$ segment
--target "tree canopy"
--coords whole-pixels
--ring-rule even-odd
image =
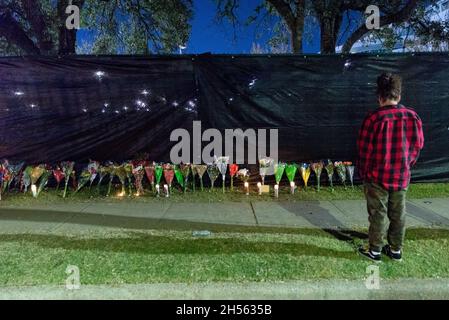
[[[3,54],[76,54],[77,29],[70,30],[66,28],[66,20],[68,16],[66,9],[68,5],[75,5],[79,7],[82,27],[90,31],[89,43],[83,43],[80,49],[83,53],[106,54],[132,54],[163,53],[172,52],[188,41],[191,29],[190,21],[193,15],[193,0],[43,0],[0,0],[0,49]]]
[[[0,0],[0,55],[63,55],[79,53],[86,54],[131,54],[172,53],[188,42],[191,32],[191,23],[194,13],[193,0]],[[375,2],[380,10],[380,30],[367,30],[365,9],[374,2],[370,0],[255,0],[255,11],[247,17],[245,24],[259,24],[258,33],[270,33],[269,47],[272,53],[288,52],[303,53],[303,44],[319,27],[320,53],[335,53],[338,47],[343,52],[349,52],[357,41],[380,43],[384,50],[390,51],[402,40],[404,49],[419,50],[427,45],[436,50],[442,48],[447,50],[449,42],[449,22],[444,19],[437,21],[428,14],[436,7],[438,0],[380,0]],[[216,17],[220,22],[227,21],[235,27],[239,23],[238,12],[243,0],[202,0],[216,3]],[[68,16],[66,9],[68,5],[76,5],[80,10],[81,26],[83,30],[83,41],[78,41],[78,30],[68,30],[65,24]],[[263,52],[262,45],[255,43],[252,51]],[[314,26],[312,31],[310,27],[311,21]]]

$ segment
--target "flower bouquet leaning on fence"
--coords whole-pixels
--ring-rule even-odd
[[[28,192],[28,188],[31,184],[31,174],[33,167],[31,166],[27,166],[23,172],[21,182],[21,191],[22,189],[24,193],[26,193]]]
[[[92,174],[88,167],[81,172],[77,182],[77,187],[75,191],[75,194],[79,192],[91,179]]]
[[[231,191],[235,190],[234,189],[234,178],[236,175],[239,169],[239,166],[236,164],[229,164],[229,170],[231,182]]]
[[[354,189],[354,177],[355,167],[352,162],[344,162],[345,168],[346,166],[346,171],[350,181],[352,189],[353,187]]]
[[[19,176],[24,165],[24,162],[19,163],[15,164],[12,164],[5,160],[4,164],[7,170],[8,174],[8,178],[7,183],[5,187],[5,191],[9,191],[10,187],[14,185],[15,181],[19,180]]]
[[[144,165],[145,173],[147,178],[150,183],[152,193],[153,191],[154,193],[155,177],[155,164],[153,163],[145,162],[145,167]]]
[[[117,176],[121,184],[121,192],[117,195],[121,197],[122,197],[126,195],[126,185],[127,173],[125,168],[125,164],[120,164],[122,165],[114,165],[113,168],[113,172],[115,176]]]
[[[181,171],[184,182],[183,187],[183,192],[186,193],[188,181],[190,175],[191,165],[189,164],[180,164],[180,171]]]
[[[344,187],[346,190],[346,167],[343,162],[339,161],[338,161],[334,163],[334,166],[338,176]]]
[[[283,175],[286,167],[286,164],[284,163],[278,163],[274,165],[275,180],[277,185],[279,185],[281,180],[282,180]]]
[[[272,168],[274,164],[274,159],[270,158],[263,158],[259,159],[259,173],[261,177],[262,181],[262,185],[264,185],[265,180],[265,176],[269,174],[270,167],[271,168]],[[274,172],[270,173],[273,174],[273,173]]]
[[[37,192],[37,196],[41,195],[40,194],[47,185],[48,183],[49,178],[51,177],[52,173],[51,167],[47,165],[43,165],[44,170],[40,178],[39,182],[39,186]]]
[[[136,196],[139,196],[144,194],[143,183],[142,183],[145,173],[143,162],[144,161],[133,161],[132,164],[132,173],[134,177],[135,186],[136,190]]]
[[[64,198],[66,197],[69,180],[72,175],[74,168],[75,163],[71,161],[64,161],[66,162],[62,162],[60,166],[64,174],[65,184],[63,195],[63,199]]]
[[[297,171],[297,165],[295,164],[288,164],[287,166],[286,164],[285,170],[287,178],[289,181],[290,186],[291,194],[294,194],[296,188],[295,183],[295,178]]]
[[[249,195],[249,188],[248,181],[250,177],[250,173],[248,169],[244,168],[239,170],[236,175],[237,175],[238,179],[239,179],[244,183],[244,187],[247,195]]]
[[[324,166],[324,163],[321,161],[317,162],[313,162],[311,165],[311,167],[314,173],[315,173],[317,185],[317,191],[319,192],[321,187],[321,183],[320,183],[322,171]]]
[[[106,195],[106,197],[109,197],[110,195],[112,185],[115,175],[116,175],[115,168],[116,165],[112,162],[108,161],[106,164],[106,171],[108,172],[109,176],[108,187]]]
[[[308,182],[311,174],[311,170],[310,165],[306,163],[302,163],[300,166],[300,170],[301,176],[302,177],[304,184],[306,190],[308,186]]]
[[[46,166],[42,164],[32,168],[32,172],[31,170],[31,189],[33,196],[33,197],[37,198],[38,194],[38,190],[37,183],[46,170],[45,167]]]
[[[60,168],[59,166],[55,166],[57,167],[52,171],[54,179],[55,179],[57,184],[56,191],[58,191],[60,186],[61,181],[64,179],[64,173]]]
[[[158,164],[155,164],[155,166],[154,173],[155,171],[156,189],[157,195],[159,198],[160,194],[160,185],[163,174],[163,169],[162,165]]]
[[[97,191],[98,195],[100,193],[100,189],[102,182],[106,176],[110,174],[110,168],[107,166],[100,165],[98,171],[98,175],[99,177],[97,185]]]
[[[172,164],[167,163],[163,165],[163,170],[164,178],[169,188],[169,192],[171,193],[173,180],[175,176],[175,172],[174,167]]]
[[[97,176],[99,171],[100,163],[97,161],[92,161],[92,159],[88,165],[87,170],[89,171],[90,175],[90,182],[89,189],[91,189],[93,183]]]
[[[198,175],[200,179],[200,185],[201,191],[204,191],[203,181],[203,177],[207,170],[207,165],[192,165],[192,170],[195,170]]]
[[[229,162],[229,157],[227,156],[223,156],[216,158],[215,163],[220,172],[220,173],[222,176],[222,188],[224,194],[225,192],[225,180],[227,169]]]
[[[11,176],[8,167],[8,160],[6,160],[1,164],[0,165],[2,169],[2,183],[0,187],[0,192],[4,193],[6,190],[10,182]]]
[[[214,189],[214,184],[216,180],[220,174],[220,172],[216,164],[209,164],[207,167],[207,172],[211,182],[211,186],[210,190],[213,191]]]
[[[133,175],[133,167],[131,162],[126,162],[123,164],[125,169],[128,185],[128,189],[129,191],[128,196],[130,197],[133,193],[132,187],[133,185],[132,181]]]
[[[333,162],[330,160],[326,160],[325,165],[325,169],[327,173],[329,182],[331,189],[332,193],[334,191],[333,184],[333,177],[335,168]]]

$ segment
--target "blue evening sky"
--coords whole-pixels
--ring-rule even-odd
[[[182,53],[193,54],[198,54],[207,52],[216,53],[240,54],[250,53],[253,42],[265,46],[271,35],[271,27],[267,26],[263,28],[254,23],[248,27],[245,23],[246,19],[250,16],[254,14],[254,9],[264,0],[242,0],[237,11],[240,19],[240,24],[235,30],[231,24],[225,22],[221,23],[217,23],[214,19],[216,15],[216,3],[212,0],[194,0],[194,17],[192,21],[192,30],[189,42],[186,49]],[[306,26],[307,34],[304,41],[304,53],[319,53],[320,49],[320,33],[319,26],[311,19],[307,19]],[[89,38],[92,39],[92,33],[86,30],[79,30],[78,37],[79,43]],[[342,29],[346,29],[345,20]]]

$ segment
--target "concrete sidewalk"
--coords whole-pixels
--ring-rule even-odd
[[[305,228],[348,229],[366,228],[368,224],[365,201],[359,200],[332,201],[264,202],[260,201],[213,203],[179,203],[162,200],[158,202],[147,203],[131,202],[112,203],[108,202],[91,202],[44,205],[40,204],[32,207],[17,207],[1,204],[0,209],[0,233],[17,233],[39,231],[53,232],[57,230],[63,232],[89,231],[105,228],[151,229],[160,224],[170,222],[176,223],[221,224],[226,225],[272,227]],[[407,223],[409,227],[432,227],[449,228],[449,199],[422,199],[408,201],[407,206],[408,216]]]
[[[328,280],[244,283],[203,283],[185,284],[169,283],[116,285],[116,286],[101,285],[95,286],[82,284],[78,290],[69,290],[64,286],[0,287],[0,300],[17,299],[35,300],[39,299],[52,300],[56,299],[71,300],[95,300],[100,299],[123,300],[133,299],[144,300],[201,300],[205,299],[212,300],[286,300],[373,300],[378,299],[387,300],[410,299],[414,300],[427,299],[449,299],[449,279],[416,279],[380,280],[379,287],[367,287],[365,279],[347,281],[343,280]]]

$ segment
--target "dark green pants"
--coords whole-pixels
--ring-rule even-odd
[[[401,250],[403,245],[405,234],[405,218],[406,212],[405,207],[407,190],[393,192],[386,190],[381,186],[374,183],[365,183],[364,189],[366,198],[370,224],[369,229],[369,244],[372,251],[380,252],[384,244],[384,238],[387,234],[387,241],[393,250]],[[385,221],[388,216],[389,224]]]

